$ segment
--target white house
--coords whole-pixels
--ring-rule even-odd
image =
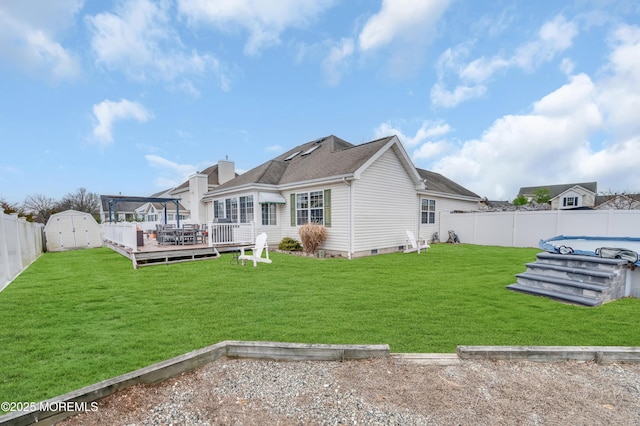
[[[275,245],[284,237],[298,238],[298,227],[308,222],[319,223],[328,228],[328,237],[322,247],[327,253],[353,257],[402,250],[406,244],[406,229],[428,241],[438,229],[439,213],[446,210],[475,210],[480,200],[479,196],[441,175],[416,168],[397,137],[391,136],[356,146],[334,136],[328,136],[296,147],[273,159],[208,191],[201,200],[206,204],[205,215],[207,220],[255,224],[256,233],[267,232],[270,244]]]
[[[527,187],[521,187],[518,195],[527,197],[529,201],[535,199],[536,191],[545,189],[549,191],[551,210],[566,209],[571,209],[585,207],[593,208],[596,204],[597,186],[597,182],[586,182],[584,183],[578,183],[554,185]]]

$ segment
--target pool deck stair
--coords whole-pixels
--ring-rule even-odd
[[[537,255],[536,262],[526,263],[527,271],[516,275],[517,283],[506,286],[509,290],[546,297],[567,303],[588,306],[598,306],[609,301],[624,297],[628,262],[620,259],[604,259],[599,257],[570,254],[557,254],[542,252]]]

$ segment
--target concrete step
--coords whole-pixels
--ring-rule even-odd
[[[622,267],[626,267],[628,263],[626,260],[618,259],[601,258],[596,256],[592,256],[569,254],[564,255],[545,252],[539,252],[536,257],[540,263],[552,263],[559,264],[571,267],[585,267],[593,269]]]
[[[550,284],[560,291],[564,287],[568,287],[602,293],[607,291],[609,287],[605,285],[601,284],[580,281],[564,278],[528,272],[524,272],[526,273],[516,274],[519,284],[529,285],[535,287],[545,287],[546,284]]]
[[[614,278],[617,274],[612,270],[593,269],[587,268],[566,266],[547,263],[532,262],[524,265],[531,270],[546,271],[553,271],[569,275],[582,275],[586,277],[591,277],[600,280],[608,280]]]
[[[543,288],[526,286],[522,284],[516,283],[517,284],[508,285],[507,289],[519,292],[547,297],[569,303],[587,306],[599,306],[603,303],[598,299],[560,292],[553,290]]]

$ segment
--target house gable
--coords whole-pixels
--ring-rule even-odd
[[[550,200],[552,209],[569,209],[581,207],[594,207],[595,203],[595,193],[579,185],[576,185],[562,192]]]

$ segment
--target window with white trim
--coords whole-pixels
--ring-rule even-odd
[[[263,203],[261,208],[262,218],[262,225],[266,226],[273,225],[277,225],[276,213],[277,211],[277,205],[272,203]]]
[[[563,206],[566,207],[574,207],[578,206],[578,197],[566,197],[564,198],[563,199]]]
[[[436,224],[436,200],[423,198],[421,201],[421,224]]]
[[[296,225],[303,225],[307,223],[311,223],[324,224],[324,195],[323,191],[312,191],[314,192],[296,193]]]
[[[240,221],[240,223],[248,223],[253,221],[254,211],[253,200],[253,196],[243,196],[239,197]]]
[[[213,203],[214,215],[214,219],[220,219],[225,217],[225,212],[224,201],[215,200]]]
[[[214,200],[213,205],[213,215],[214,219],[227,219],[234,223],[251,223],[254,219],[254,208],[253,195],[252,195],[238,197],[228,198],[224,200]]]

